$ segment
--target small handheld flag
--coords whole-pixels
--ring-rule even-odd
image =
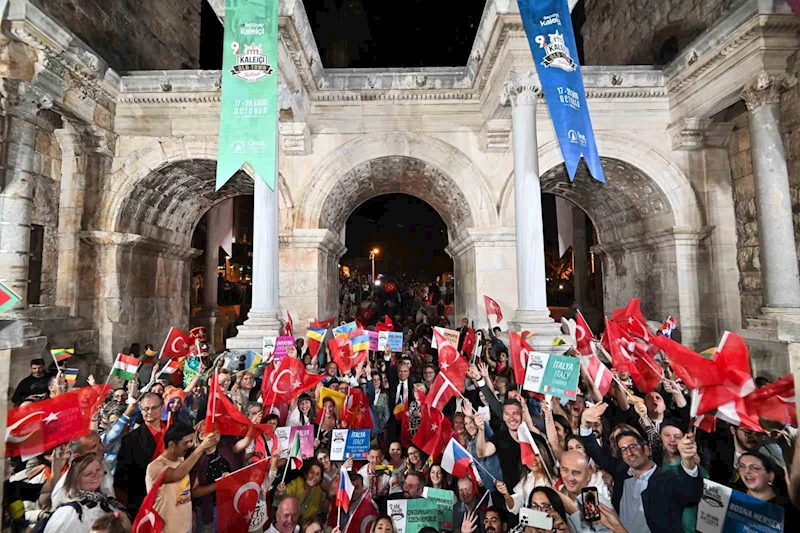
[[[74,353],[74,348],[57,348],[55,349],[51,349],[50,351],[56,364],[57,364],[65,360],[70,358]]]
[[[342,467],[340,470],[340,477],[336,499],[339,506],[343,509],[345,513],[349,512],[350,505],[353,493],[354,493],[354,487],[349,477],[349,473]]]
[[[134,356],[123,354],[119,354],[113,366],[111,375],[120,377],[124,380],[129,381],[134,379],[139,363],[138,359]]]
[[[64,368],[62,372],[67,383],[68,387],[73,387],[78,377],[79,369],[75,368]]]

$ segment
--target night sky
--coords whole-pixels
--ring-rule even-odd
[[[346,242],[347,252],[340,262],[345,265],[352,265],[354,259],[368,260],[370,250],[376,246],[380,251],[376,265],[376,272],[396,277],[406,274],[417,279],[431,280],[436,276],[453,269],[452,260],[443,249],[448,245],[447,227],[439,214],[426,202],[405,194],[380,195],[359,206],[349,218],[346,225]]]

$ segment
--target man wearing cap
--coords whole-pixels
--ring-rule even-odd
[[[48,394],[48,384],[50,377],[46,375],[45,368],[45,363],[43,359],[37,358],[30,361],[30,375],[24,378],[17,387],[12,398],[13,405],[18,406],[30,396],[40,396]]]

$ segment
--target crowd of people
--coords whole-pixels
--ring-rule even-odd
[[[289,403],[268,402],[264,385],[279,362],[270,359],[248,368],[239,357],[214,356],[200,349],[175,370],[169,360],[140,364],[137,376],[116,386],[93,414],[85,435],[33,457],[13,457],[7,461],[3,521],[15,530],[54,533],[128,533],[148,494],[155,489],[155,508],[167,533],[219,531],[218,481],[267,458],[268,468],[259,497],[265,520],[251,522],[250,530],[277,533],[397,533],[397,519],[389,509],[392,501],[420,499],[429,489],[452,490],[452,510],[439,528],[421,528],[425,532],[483,533],[593,532],[633,533],[695,531],[706,478],[783,509],[785,525],[797,522],[798,476],[789,474],[800,467],[793,426],[763,420],[764,430],[717,421],[711,432],[695,430],[689,389],[670,370],[665,357],[658,358],[664,377],[646,394],[628,372],[611,368],[615,379],[604,395],[584,364],[575,398],[548,397],[522,389],[499,328],[476,332],[466,317],[459,322],[457,347],[468,370],[464,385],[441,409],[433,408],[428,396],[443,371],[431,326],[446,324],[429,299],[426,283],[365,295],[372,313],[344,313],[341,322],[362,318],[361,327],[372,330],[381,325],[404,335],[402,351],[374,350],[353,368],[341,369],[326,342],[315,355],[310,343],[300,336],[284,357],[301,359],[307,372],[321,377],[316,386],[296,393]],[[335,430],[347,428],[350,419],[329,391],[352,397],[357,389],[369,400],[370,446],[365,456],[334,460]],[[70,393],[64,375],[48,373],[43,359],[31,361],[31,374],[15,388],[14,406],[25,406]],[[206,424],[217,387],[252,425],[243,435],[222,434]],[[470,464],[467,475],[457,476],[444,448],[429,456],[430,443],[417,437],[439,430],[422,425],[434,411],[451,429],[442,441],[466,451]],[[275,436],[278,428],[310,425],[314,427],[313,452],[295,461]],[[341,488],[345,481],[353,486],[344,510]],[[524,442],[534,442],[534,460],[525,460]]]

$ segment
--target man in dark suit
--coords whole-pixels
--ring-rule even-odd
[[[697,447],[691,435],[686,435],[680,443],[681,467],[666,471],[652,461],[650,448],[646,440],[639,434],[631,431],[623,431],[617,435],[616,441],[622,460],[615,458],[609,448],[601,448],[592,430],[592,424],[600,421],[607,405],[602,403],[584,411],[581,418],[580,434],[587,454],[603,470],[611,474],[614,480],[612,502],[619,514],[622,525],[629,531],[649,531],[653,533],[672,533],[682,530],[682,514],[685,507],[699,503],[703,493],[703,479],[699,474],[699,466],[697,462]]]
[[[164,445],[163,436],[166,429],[161,422],[161,410],[164,402],[159,395],[152,393],[147,393],[140,403],[142,417],[145,423],[123,437],[118,457],[114,481],[114,485],[118,500],[126,506],[130,516],[136,516],[140,506],[147,493],[145,485],[146,469],[150,462],[164,452]]]
[[[410,363],[404,360],[398,363],[396,367],[391,366],[390,358],[386,360],[386,370],[389,384],[388,395],[388,405],[390,413],[390,417],[388,425],[389,435],[389,441],[396,440],[400,441],[401,427],[401,422],[393,416],[395,407],[400,404],[405,405],[407,409],[409,404],[413,399],[414,389],[417,380],[410,374]]]

